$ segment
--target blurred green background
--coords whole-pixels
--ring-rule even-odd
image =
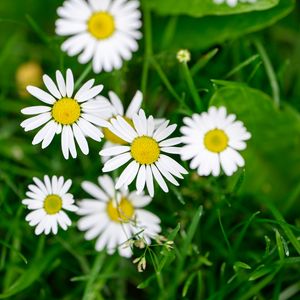
[[[155,248],[147,261],[147,270],[140,275],[130,260],[107,256],[101,265],[92,241],[87,243],[74,227],[67,232],[60,231],[57,237],[36,237],[24,219],[26,212],[20,203],[33,176],[62,175],[73,180],[72,193],[79,199],[84,196],[79,184],[84,180],[94,181],[101,173],[101,164],[98,153],[102,145],[90,140],[91,151],[88,157],[80,155],[77,160],[63,160],[58,136],[45,151],[31,144],[34,133],[24,133],[19,125],[24,118],[19,111],[24,107],[37,104],[36,100],[24,96],[24,83],[31,75],[22,75],[21,65],[30,62],[36,63],[32,73],[53,75],[56,70],[70,67],[78,78],[87,68],[60,51],[62,38],[55,36],[54,28],[57,7],[63,3],[57,0],[0,0],[0,298],[19,299],[204,299],[300,299],[299,266],[300,152],[300,3],[291,0],[263,1],[269,8],[257,11],[245,12],[245,6],[240,6],[233,12],[223,5],[214,12],[208,1],[181,2],[170,0],[164,2],[145,0],[141,4],[144,18],[143,37],[138,53],[118,71],[96,75],[91,72],[86,76],[104,84],[104,96],[111,89],[115,90],[127,105],[137,89],[142,89],[145,98],[144,107],[146,111],[159,117],[169,118],[180,126],[183,117],[197,111],[186,83],[183,70],[176,58],[176,52],[182,48],[188,48],[193,56],[189,65],[196,86],[205,104],[224,105],[241,119],[252,134],[248,149],[243,153],[247,167],[230,178],[201,178],[191,171],[179,188],[173,188],[168,195],[158,191],[149,208],[161,217],[164,235],[175,237],[175,248],[170,253]],[[270,65],[276,80],[270,85],[270,73],[265,70]],[[204,209],[203,217],[196,213],[201,204]],[[273,101],[280,97],[280,108]],[[183,101],[177,101],[174,92]]]

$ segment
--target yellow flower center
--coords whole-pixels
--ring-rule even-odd
[[[228,137],[226,133],[222,130],[218,129],[214,129],[207,132],[204,137],[204,144],[207,149],[212,152],[219,153],[223,151],[227,148],[228,144]]]
[[[75,100],[70,98],[62,98],[54,103],[52,110],[52,115],[55,121],[61,124],[66,125],[70,125],[74,123],[79,119],[80,115],[80,107],[79,103]]]
[[[44,201],[44,208],[47,214],[52,215],[57,213],[61,210],[62,206],[62,201],[61,197],[55,194],[51,194],[46,197]]]
[[[149,165],[153,163],[158,160],[160,153],[160,149],[158,144],[153,138],[146,136],[142,136],[134,139],[131,145],[131,154],[135,161],[141,164],[144,164]]]
[[[103,128],[103,132],[105,139],[109,141],[114,144],[124,145],[128,144],[128,143],[113,133],[107,128]],[[123,116],[123,117],[127,122],[127,123],[133,127],[133,121],[127,117]]]
[[[92,15],[88,21],[87,26],[88,24],[88,30],[91,34],[93,36],[98,39],[105,39],[109,37],[114,33],[115,29],[115,22],[113,16],[106,12],[97,12]]]
[[[111,220],[115,222],[121,223],[122,222],[126,222],[130,221],[130,220],[134,214],[134,208],[131,202],[127,199],[123,197],[118,205],[115,205],[115,202],[112,200],[109,201],[107,205],[107,213]]]

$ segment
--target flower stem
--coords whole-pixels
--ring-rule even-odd
[[[192,97],[197,109],[200,113],[203,109],[203,104],[196,87],[193,79],[189,68],[186,62],[181,63],[185,79],[190,91]]]
[[[90,274],[85,289],[84,294],[82,299],[85,300],[92,299],[92,297],[91,297],[94,293],[94,285],[95,281],[97,278],[103,265],[106,255],[105,251],[101,251],[96,257]]]
[[[77,80],[75,83],[74,89],[75,87],[75,89],[79,87],[79,86],[88,75],[91,72],[92,68],[92,63],[89,63],[86,67],[84,71],[83,71],[81,75]]]
[[[267,75],[268,76],[272,91],[274,103],[275,103],[276,107],[280,107],[280,91],[279,86],[274,69],[272,65],[269,57],[265,49],[262,44],[259,40],[255,39],[254,44],[257,49],[258,53],[259,53],[264,64]]]
[[[151,57],[153,52],[152,49],[152,44],[151,15],[150,11],[146,4],[144,4],[144,11],[143,9],[144,17],[144,26],[145,46],[144,61],[143,66],[141,84],[141,90],[144,95],[146,94],[147,85],[149,72],[150,60]]]

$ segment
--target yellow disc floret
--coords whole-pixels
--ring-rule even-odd
[[[128,143],[113,133],[107,128],[103,128],[103,130],[104,138],[108,141],[109,141],[114,144],[124,145],[128,144]],[[127,117],[123,116],[123,117],[127,122],[127,123],[133,127],[133,121]]]
[[[226,133],[222,130],[218,129],[214,129],[207,132],[204,137],[204,144],[207,149],[208,150],[212,152],[219,153],[223,151],[227,148],[228,144],[228,137]]]
[[[104,39],[108,38],[114,33],[115,29],[115,22],[113,16],[106,12],[98,12],[94,14],[93,14],[88,21],[87,26],[88,24],[88,30],[91,34],[93,36],[98,39]]]
[[[57,213],[62,209],[62,205],[63,203],[61,197],[55,194],[51,194],[46,197],[44,201],[44,210],[45,210],[47,214],[52,215]]]
[[[107,213],[110,218],[112,221],[121,223],[122,222],[126,222],[130,221],[134,214],[134,208],[131,202],[127,199],[123,197],[120,202],[120,203],[117,204],[115,200],[110,200],[107,205]]]
[[[80,115],[80,107],[79,103],[75,100],[70,98],[62,98],[54,103],[52,110],[52,115],[55,121],[63,125],[70,125],[74,123],[79,119]]]
[[[141,164],[144,164],[149,165],[153,163],[158,160],[160,153],[160,149],[158,143],[152,137],[146,136],[142,136],[134,139],[131,145],[131,154],[135,161]]]

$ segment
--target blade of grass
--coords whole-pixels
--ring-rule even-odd
[[[94,284],[100,271],[103,266],[106,255],[105,251],[101,251],[96,257],[94,261],[94,263],[87,282],[82,300],[91,300],[93,299],[94,291]]]
[[[202,56],[200,58],[193,66],[190,70],[192,76],[194,76],[203,68],[209,63],[211,59],[215,57],[215,55],[220,51],[218,50],[220,49],[217,48],[213,49]]]
[[[171,285],[170,285],[168,290],[166,290],[164,295],[162,299],[173,299],[177,298],[175,296],[179,285],[181,280],[182,273],[187,255],[191,244],[199,224],[201,218],[203,214],[203,206],[200,206],[197,210],[194,216],[188,229],[186,237],[184,238],[183,245],[180,250],[181,255],[178,259],[178,263],[176,268],[174,272],[174,276]]]
[[[226,74],[224,78],[227,79],[241,70],[249,65],[253,62],[257,60],[260,57],[259,54],[256,54],[252,56],[244,61],[234,68],[229,72]]]
[[[257,39],[253,41],[256,48],[259,53],[264,64],[267,75],[268,76],[272,91],[274,103],[278,108],[280,105],[280,90],[279,86],[274,69],[271,62],[269,57],[264,47],[261,42]]]

